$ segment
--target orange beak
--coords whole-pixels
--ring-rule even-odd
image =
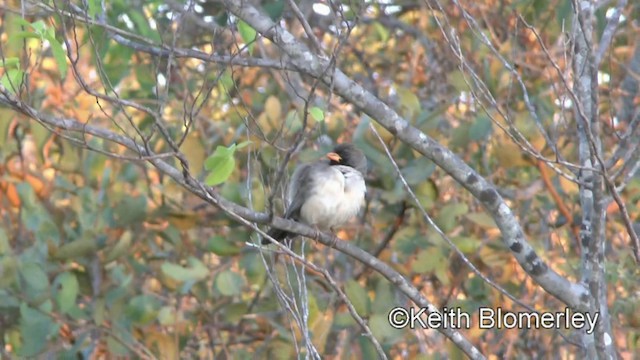
[[[337,162],[340,162],[342,159],[338,154],[334,152],[331,152],[326,155],[330,160]]]

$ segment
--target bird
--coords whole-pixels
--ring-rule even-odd
[[[312,226],[319,230],[331,230],[346,223],[354,216],[358,214],[364,203],[366,191],[366,185],[364,179],[367,168],[367,160],[362,151],[350,143],[343,143],[336,146],[323,158],[317,161],[301,165],[294,171],[288,186],[287,199],[289,204],[283,217]],[[275,228],[271,228],[267,235],[280,242],[294,235],[287,231]],[[270,244],[269,239],[263,238],[262,244]]]

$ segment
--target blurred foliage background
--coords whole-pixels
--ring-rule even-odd
[[[500,241],[498,229],[474,198],[444,173],[322,85],[295,72],[279,68],[208,61],[206,57],[279,58],[279,51],[268,41],[256,38],[255,30],[230,15],[218,2],[124,1],[96,1],[22,3],[12,0],[1,5],[2,85],[38,111],[108,129],[141,142],[158,153],[172,154],[168,137],[177,144],[193,175],[206,179],[205,160],[219,148],[235,150],[211,165],[226,176],[210,180],[224,198],[257,211],[282,210],[283,187],[274,183],[289,147],[300,139],[301,148],[286,165],[283,184],[296,164],[318,158],[334,143],[352,141],[366,153],[369,163],[367,207],[361,216],[337,235],[378,256],[408,278],[437,306],[456,307],[473,314],[480,306],[520,310],[469,270],[422,217],[407,194],[369,124],[378,129],[420,201],[438,225],[482,272],[538,311],[564,311],[564,306],[531,282]],[[292,297],[300,297],[299,270],[288,259],[245,245],[259,241],[257,235],[189,193],[149,164],[117,144],[92,136],[67,137],[7,108],[0,107],[0,344],[6,357],[105,358],[290,358],[306,354],[299,329],[277,299],[268,271]],[[573,11],[569,1],[537,0],[464,2],[463,6],[494,44],[497,55],[484,46],[457,6],[432,9],[428,2],[348,2],[324,16],[328,3],[303,0],[298,3],[324,50],[333,56],[338,67],[394,108],[407,120],[452,150],[502,190],[536,250],[551,267],[573,281],[580,277],[580,247],[576,238],[579,215],[578,186],[524,152],[510,131],[499,128],[513,126],[541,155],[552,155],[540,128],[546,129],[564,159],[577,162],[575,119],[550,58],[567,70],[565,31]],[[307,242],[304,249],[307,259],[330,271],[391,358],[460,358],[462,353],[432,330],[395,330],[386,323],[390,308],[411,305],[388,281],[344,255]],[[640,272],[634,262],[616,204],[608,210],[606,265],[615,342],[624,358],[640,352]],[[322,277],[307,268],[305,300],[312,342],[325,358],[374,358],[375,350]],[[622,116],[626,93],[620,90],[637,47],[639,4],[631,1],[601,69],[603,149],[613,149],[628,123]],[[570,358],[575,348],[552,330],[483,330],[474,325],[463,333],[484,352],[502,358]],[[452,51],[440,27],[442,21],[456,32],[467,65],[473,67],[498,106],[488,109],[471,97],[473,79]],[[264,0],[261,8],[300,38],[304,32],[285,0]],[[622,194],[632,219],[639,217],[640,181],[633,178]],[[500,56],[513,63],[542,122],[533,120],[513,71],[506,70]],[[601,33],[609,7],[603,6],[596,13]],[[156,119],[140,107],[150,109],[161,117],[166,133],[161,135]],[[159,57],[151,49],[175,49],[171,56]],[[61,15],[75,13],[80,8],[88,17]],[[180,162],[174,157],[166,160],[179,167]]]

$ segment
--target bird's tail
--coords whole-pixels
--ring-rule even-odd
[[[271,228],[268,232],[267,234],[274,239],[279,242],[281,242],[285,239],[291,235],[291,233],[287,231],[275,228]],[[271,243],[268,238],[263,238],[262,241],[262,245],[266,245]]]

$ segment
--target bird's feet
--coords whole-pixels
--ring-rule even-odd
[[[332,227],[331,226],[330,231],[333,236],[332,238],[331,247],[335,247],[338,237],[336,232],[334,228]]]
[[[314,240],[316,244],[317,245],[322,235],[322,233],[317,226],[314,226],[315,233],[314,236]]]

